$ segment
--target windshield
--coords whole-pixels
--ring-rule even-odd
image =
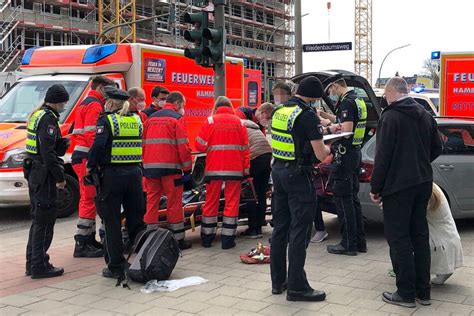
[[[65,111],[60,114],[60,122],[62,123],[68,115],[73,105],[75,104],[87,85],[87,81],[61,81],[61,82],[50,80],[52,81],[21,81],[14,85],[9,92],[0,99],[0,122],[17,122],[19,123],[26,122],[28,116],[33,109],[44,99],[47,89],[54,84],[61,83],[65,87],[68,92],[70,97],[68,102],[65,107]]]
[[[439,98],[437,97],[431,97],[430,99],[432,103],[436,106],[437,110],[439,110]]]

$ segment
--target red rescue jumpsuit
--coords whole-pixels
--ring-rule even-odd
[[[206,188],[206,200],[203,209],[203,215],[201,229],[201,236],[204,246],[208,247],[215,237],[217,230],[217,215],[222,186],[225,182],[224,194],[225,198],[225,204],[222,231],[222,245],[234,243],[237,226],[241,186],[241,180],[249,174],[250,157],[247,131],[241,119],[235,115],[234,108],[222,106],[216,109],[216,114],[208,118],[196,139],[196,150],[207,152],[205,172]]]
[[[105,100],[101,93],[92,89],[76,110],[73,133],[72,138],[72,142],[76,144],[72,154],[72,166],[78,178],[80,189],[79,216],[77,227],[77,231],[76,236],[87,238],[94,238],[96,229],[95,226],[96,210],[94,200],[96,194],[94,186],[84,185],[83,177],[87,175],[86,169],[88,153],[94,141],[97,121],[100,115],[103,111]]]
[[[163,109],[159,110],[154,113],[146,120],[144,128],[143,151],[144,185],[147,196],[147,209],[144,218],[145,223],[149,225],[158,223],[159,202],[162,195],[167,196],[167,217],[168,227],[174,234],[177,240],[184,240],[184,218],[182,202],[183,188],[183,184],[179,181],[183,174],[190,174],[192,167],[191,152],[184,118],[178,113],[175,105],[166,103]]]

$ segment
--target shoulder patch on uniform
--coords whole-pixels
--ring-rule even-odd
[[[341,112],[342,118],[347,118],[348,116],[348,112],[349,111],[345,110]]]
[[[323,135],[323,127],[320,123],[317,127],[320,134]]]
[[[56,132],[56,126],[52,125],[48,125],[47,129],[47,133],[51,136],[55,136]]]
[[[102,124],[101,126],[97,126],[96,129],[96,134],[102,134],[104,131],[104,127]]]

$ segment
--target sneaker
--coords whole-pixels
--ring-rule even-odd
[[[429,299],[424,299],[417,297],[416,296],[416,301],[421,305],[426,306],[430,306],[431,304],[431,300]]]
[[[409,308],[415,308],[416,306],[415,300],[409,301],[411,300],[406,300],[399,296],[400,295],[396,292],[391,293],[389,292],[383,292],[382,298],[384,302],[391,304]]]
[[[316,231],[316,233],[310,241],[310,242],[315,243],[319,243],[323,241],[328,237],[328,233],[325,231]]]
[[[452,273],[450,274],[437,274],[436,277],[431,280],[431,283],[437,285],[443,285],[448,278],[452,275]]]
[[[342,244],[339,244],[335,245],[328,245],[327,248],[327,252],[331,254],[346,255],[351,256],[355,256],[357,255],[357,251],[353,250],[348,250],[341,245]]]
[[[249,228],[240,234],[241,237],[252,239],[262,238],[263,236],[263,235],[260,231],[260,235],[257,230],[251,229]]]

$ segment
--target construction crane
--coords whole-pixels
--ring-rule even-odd
[[[372,0],[355,0],[355,60],[354,58],[355,73],[367,79],[367,81],[372,85]]]
[[[134,0],[127,1],[119,0],[98,0],[99,35],[110,28],[127,22],[136,22],[136,1]],[[132,23],[128,25],[114,28],[114,30],[110,32],[106,32],[100,39],[100,43],[132,43],[136,42],[136,23]]]

